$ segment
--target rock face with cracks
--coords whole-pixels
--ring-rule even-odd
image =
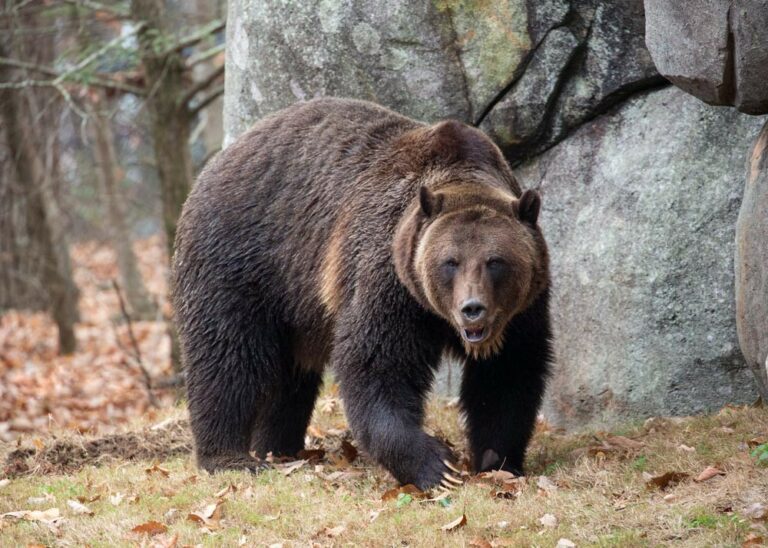
[[[374,101],[428,123],[450,117],[484,128],[514,163],[516,157],[535,153],[562,139],[570,130],[603,111],[633,91],[662,84],[643,42],[643,5],[633,0],[602,2],[595,0],[505,0],[498,2],[468,2],[463,0],[395,1],[390,2],[325,0],[315,3],[280,0],[247,1],[233,0],[229,5],[227,79],[225,130],[227,143],[261,117],[295,102],[319,96],[346,96]]]

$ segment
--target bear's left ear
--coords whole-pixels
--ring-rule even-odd
[[[526,190],[513,205],[518,218],[522,221],[533,225],[537,222],[541,207],[541,198],[538,192],[534,190]]]
[[[442,208],[443,202],[443,194],[434,193],[425,186],[422,186],[420,190],[420,206],[423,213],[428,217],[438,214]]]

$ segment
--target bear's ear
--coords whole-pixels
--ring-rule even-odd
[[[425,186],[422,186],[420,190],[420,206],[423,213],[428,217],[434,216],[440,212],[443,204],[443,194],[434,193]]]
[[[518,218],[522,221],[533,225],[537,222],[541,207],[541,199],[539,193],[534,190],[526,190],[513,205]]]

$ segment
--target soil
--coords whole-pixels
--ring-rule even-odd
[[[28,474],[58,474],[69,473],[79,470],[87,465],[96,465],[117,460],[164,460],[170,457],[191,452],[192,446],[192,439],[187,420],[177,420],[161,426],[123,434],[114,434],[92,439],[82,437],[71,439],[54,439],[47,443],[40,443],[40,447],[21,447],[9,453],[5,459],[3,471],[5,476],[12,477]]]
[[[138,431],[93,438],[82,436],[74,438],[42,440],[36,439],[33,446],[22,446],[8,453],[4,460],[2,476],[15,477],[27,475],[68,474],[79,470],[88,465],[96,466],[121,461],[163,461],[175,456],[192,453],[193,442],[188,420],[174,420]],[[325,462],[332,464],[341,457],[350,462],[357,458],[357,450],[351,443],[351,433],[347,430],[340,430],[320,437],[309,436],[307,447],[295,457],[267,458],[268,462],[282,462],[305,458],[313,463]]]

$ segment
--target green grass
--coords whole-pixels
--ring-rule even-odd
[[[212,476],[197,470],[190,455],[177,456],[158,463],[168,474],[146,472],[152,463],[114,460],[88,465],[71,474],[31,475],[11,479],[0,487],[0,513],[57,508],[65,520],[52,528],[44,523],[7,518],[0,520],[0,546],[36,544],[110,547],[166,544],[216,546],[312,545],[469,546],[486,541],[495,546],[554,546],[563,537],[581,546],[619,547],[671,545],[682,546],[739,546],[750,533],[764,534],[764,523],[750,521],[742,512],[752,502],[768,503],[768,477],[760,461],[766,445],[748,446],[768,435],[768,411],[747,406],[704,417],[656,421],[653,432],[637,423],[616,431],[645,445],[637,450],[589,451],[606,434],[597,432],[569,435],[543,427],[538,429],[528,455],[529,479],[516,497],[501,498],[492,495],[500,487],[476,477],[452,493],[449,500],[428,500],[408,494],[382,501],[382,493],[397,486],[387,473],[362,456],[351,465],[324,460],[317,465],[308,464],[286,476],[281,470],[269,470],[256,476],[234,471]],[[451,439],[461,453],[464,442],[456,411],[435,400],[429,406],[428,428]],[[233,485],[222,497],[221,518],[207,529],[187,516],[217,502],[216,494]],[[647,476],[670,471],[685,472],[690,477],[663,490],[647,488]],[[312,424],[319,432],[344,425],[339,405],[327,413],[317,413]],[[162,523],[168,531],[152,537],[131,532],[133,528],[152,520]],[[692,479],[710,464],[726,472],[700,484]],[[467,525],[450,532],[440,528],[464,513]],[[66,501],[79,499],[94,515],[77,514]],[[557,487],[548,490],[538,487],[538,475],[545,475]],[[557,517],[553,528],[539,522],[544,513]],[[355,472],[350,476],[334,480],[323,479],[336,472]],[[696,451],[681,450],[681,443]],[[123,499],[115,506],[118,493]],[[33,500],[47,496],[43,503]]]

